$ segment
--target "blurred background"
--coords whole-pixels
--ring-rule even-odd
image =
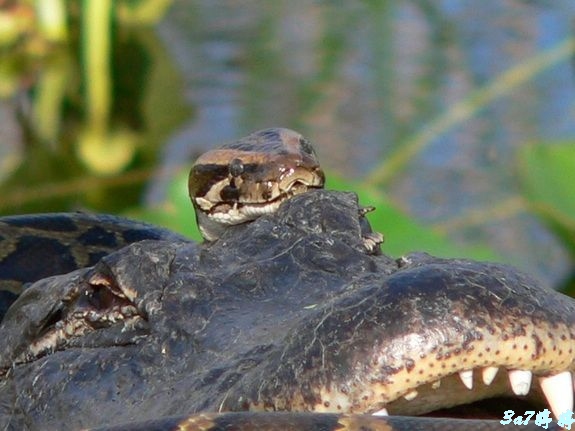
[[[417,249],[443,256],[463,256],[510,263],[528,271],[556,289],[573,285],[575,262],[575,3],[571,0],[486,0],[479,2],[451,0],[370,0],[354,2],[307,0],[82,0],[0,0],[0,215],[74,210],[120,214],[162,224],[198,239],[186,188],[189,166],[200,153],[261,128],[280,126],[296,129],[313,141],[332,188],[359,192],[361,204],[377,206],[369,219],[385,237],[383,252],[396,256]]]

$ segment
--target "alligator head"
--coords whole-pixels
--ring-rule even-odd
[[[570,298],[540,286],[536,281],[505,265],[432,257],[425,254],[410,254],[398,260],[365,253],[355,195],[317,190],[292,198],[275,214],[228,229],[218,241],[204,246],[186,242],[144,241],[107,256],[94,267],[42,280],[27,290],[11,308],[0,329],[0,424],[26,428],[65,428],[102,426],[202,412],[239,411],[281,411],[419,415],[494,398],[501,400],[494,414],[501,419],[511,400],[520,398],[539,408],[548,407],[557,415],[572,407],[575,330],[575,304]]]

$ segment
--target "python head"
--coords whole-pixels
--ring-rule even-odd
[[[258,131],[237,141],[226,144],[219,148],[205,153],[196,160],[189,175],[189,193],[195,209],[197,222],[200,232],[206,241],[213,241],[219,238],[227,227],[251,221],[263,215],[275,212],[283,201],[295,195],[317,188],[324,188],[325,178],[314,150],[309,141],[297,132],[283,128],[271,128]]]

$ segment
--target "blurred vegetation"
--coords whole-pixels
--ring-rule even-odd
[[[152,27],[170,6],[171,0],[16,0],[4,3],[0,0],[0,98],[24,99],[18,115],[27,152],[0,159],[0,213],[18,213],[51,210],[95,209],[106,212],[118,212],[167,226],[199,240],[187,191],[188,160],[169,174],[167,193],[162,201],[151,208],[141,204],[142,189],[156,173],[160,150],[175,129],[194,115],[185,98],[181,71],[157,38]],[[526,211],[538,215],[563,242],[575,261],[575,194],[572,189],[575,166],[574,143],[531,145],[522,148],[512,169],[521,174],[522,194],[479,212],[472,212],[434,226],[426,226],[409,216],[386,192],[393,178],[405,173],[411,162],[422,155],[430,143],[485,111],[501,98],[508,96],[561,62],[566,62],[575,52],[575,41],[570,37],[513,65],[440,110],[440,103],[427,97],[426,87],[440,87],[445,59],[444,54],[424,61],[422,67],[431,71],[417,82],[413,98],[421,110],[404,120],[392,112],[396,105],[393,101],[377,112],[377,120],[393,125],[380,140],[390,142],[391,151],[363,178],[350,182],[328,171],[328,188],[358,192],[361,204],[376,206],[376,212],[369,215],[375,230],[385,234],[384,252],[396,256],[412,250],[424,250],[440,256],[464,256],[487,260],[504,260],[504,256],[482,243],[464,247],[448,238],[448,224],[472,225],[493,217]],[[282,125],[305,131],[328,120],[323,117],[339,92],[339,75],[352,51],[350,33],[357,25],[358,15],[337,13],[336,8],[325,8],[327,26],[318,30],[315,72],[295,77],[287,72],[285,50],[277,33],[284,10],[279,3],[268,3],[269,19],[262,19],[256,36],[250,35],[244,58],[235,60],[247,70],[242,122],[249,128],[259,124],[269,110],[269,99],[288,105],[297,113]],[[382,101],[391,96],[394,70],[390,63],[393,11],[388,1],[369,1],[365,6],[373,16],[373,58],[374,90]],[[429,39],[437,41],[450,37],[448,24],[428,2],[417,2],[430,21]],[[236,73],[238,64],[230,62],[230,70]],[[278,81],[286,83],[286,87],[275,88]],[[202,28],[201,19],[196,18],[196,28]],[[410,122],[417,124],[416,129],[407,127]]]
[[[22,14],[27,20],[27,25],[11,26],[21,30],[10,38],[5,38],[0,64],[0,97],[20,99],[19,118],[26,150],[19,160],[8,158],[0,163],[2,174],[0,211],[15,212],[42,212],[49,200],[51,207],[83,209],[100,206],[105,201],[105,211],[116,212],[139,202],[143,181],[150,176],[157,159],[157,154],[169,133],[190,116],[190,110],[182,97],[180,73],[149,26],[160,18],[169,0],[125,1],[95,0],[72,1],[39,0],[11,2],[10,7],[2,9],[3,19],[17,21]]]
[[[441,231],[417,222],[394,204],[381,188],[395,175],[406,168],[407,164],[432,141],[451,128],[479,112],[497,98],[503,96],[555,64],[568,58],[575,52],[575,40],[569,39],[506,71],[450,108],[416,134],[397,146],[395,153],[388,157],[362,181],[349,181],[328,172],[326,188],[337,190],[355,191],[364,205],[374,205],[377,213],[368,215],[374,230],[384,233],[389,240],[382,247],[387,254],[398,256],[414,249],[423,250],[439,256],[465,256],[482,260],[502,261],[502,255],[484,244],[464,247],[455,244]],[[514,200],[489,209],[489,213],[529,210],[543,217],[571,250],[575,261],[575,195],[572,185],[575,181],[575,151],[570,146],[550,147],[543,145],[523,148],[517,168],[523,172],[522,178],[525,185],[525,201],[518,203]],[[198,240],[202,238],[196,228],[189,220],[189,198],[185,191],[187,187],[187,169],[177,174],[171,183],[166,201],[159,208],[134,210],[128,214],[153,223],[161,224]],[[477,216],[471,213],[466,221],[472,224]],[[480,219],[488,218],[490,214],[479,214]],[[566,210],[559,213],[559,208]]]
[[[520,153],[518,169],[524,186],[524,198],[529,209],[540,217],[562,243],[571,256],[571,260],[575,263],[575,142],[558,142],[553,145],[547,144],[534,144],[524,147]],[[569,294],[575,295],[575,269],[563,287]]]
[[[18,48],[20,54],[33,55],[40,55],[45,54],[52,49],[54,44],[68,43],[77,30],[76,26],[80,15],[89,16],[89,20],[84,19],[84,24],[90,21],[89,25],[94,25],[104,32],[99,35],[105,39],[110,33],[106,30],[105,15],[114,14],[115,21],[122,25],[134,25],[138,26],[155,24],[162,16],[173,0],[14,0],[0,2],[0,49],[4,50]]]

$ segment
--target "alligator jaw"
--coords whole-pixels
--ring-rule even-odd
[[[491,365],[475,369],[458,371],[410,388],[401,385],[374,383],[364,385],[358,384],[351,395],[347,390],[320,389],[317,404],[311,406],[303,396],[295,395],[287,404],[284,400],[278,399],[271,403],[251,403],[248,408],[252,411],[286,410],[295,411],[310,411],[326,413],[342,413],[403,416],[419,416],[456,407],[448,416],[459,417],[466,412],[466,405],[474,403],[476,409],[484,410],[486,417],[501,419],[501,413],[483,409],[482,401],[493,399],[501,399],[506,411],[512,407],[508,404],[514,397],[524,401],[529,410],[548,408],[556,419],[564,412],[573,410],[573,373],[569,370],[537,375],[528,370],[508,369]],[[380,401],[392,390],[398,395],[385,401]],[[356,386],[348,383],[347,387]]]
[[[362,295],[342,295],[332,302],[315,307],[305,325],[293,329],[281,351],[263,370],[256,367],[229,395],[223,404],[224,410],[279,410],[366,414],[418,415],[493,398],[521,398],[540,406],[547,405],[556,417],[573,407],[573,388],[571,371],[575,369],[575,308],[573,301],[557,292],[540,288],[535,281],[504,266],[463,261],[436,261],[395,273],[381,285],[363,289]],[[262,382],[261,375],[274,377]]]
[[[453,406],[459,406],[481,400],[496,398],[510,399],[517,396],[531,405],[547,406],[557,419],[561,413],[573,410],[573,388],[572,375],[570,371],[559,372],[553,375],[534,377],[532,372],[523,370],[507,370],[503,368],[491,367],[480,369],[462,371],[421,386],[406,393],[373,414],[410,415],[418,415]]]

